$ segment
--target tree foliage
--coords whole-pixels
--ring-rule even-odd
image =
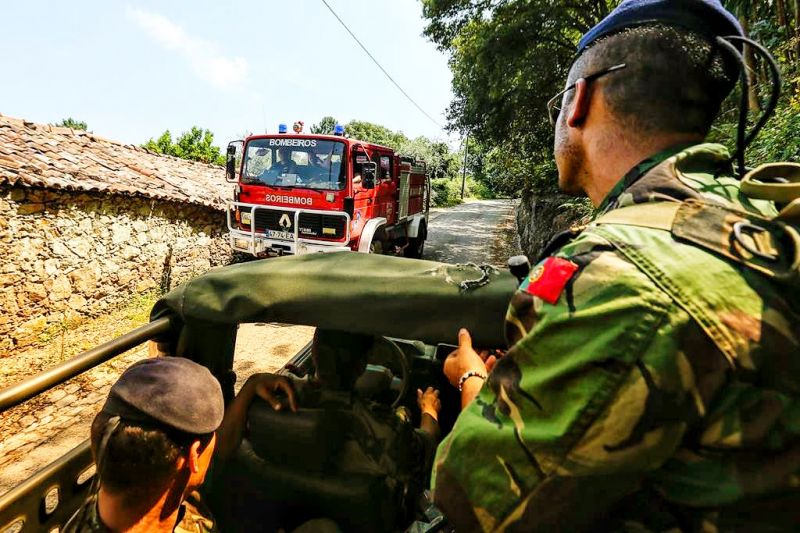
[[[217,146],[213,144],[214,136],[211,131],[194,126],[189,131],[183,132],[174,143],[171,134],[167,129],[157,140],[151,139],[142,146],[151,151],[184,159],[219,165],[224,165],[225,157]]]
[[[602,0],[577,0],[569,2],[550,0],[422,0],[424,16],[427,20],[425,35],[450,56],[454,97],[448,111],[449,128],[470,135],[470,154],[467,165],[475,179],[497,193],[518,195],[526,191],[549,194],[555,190],[555,170],[552,161],[553,132],[545,110],[546,101],[562,88],[581,36],[611,11],[619,2]],[[766,160],[800,156],[800,137],[797,133],[797,113],[800,108],[797,92],[800,50],[800,0],[737,0],[724,2],[740,19],[753,37],[775,52],[783,71],[787,90],[776,117],[753,146],[751,159]],[[721,116],[715,131],[716,138],[732,139],[735,111]],[[767,72],[760,66],[756,75],[763,77]]]
[[[551,1],[506,0],[423,0],[423,15],[429,19],[425,34],[444,51],[449,52],[455,98],[449,108],[448,117],[451,129],[469,133],[475,145],[470,167],[476,177],[498,192],[518,194],[525,189],[552,190],[552,177],[541,173],[552,150],[552,130],[545,109],[545,102],[562,87],[580,36],[609,12],[612,2],[583,0],[567,3]]]
[[[425,162],[431,179],[454,179],[458,178],[461,167],[459,152],[452,151],[446,142],[437,141],[421,136],[411,139],[401,132],[391,130],[384,126],[364,121],[354,120],[345,125],[345,133],[349,137],[389,147],[399,154],[415,158]]]
[[[310,129],[311,133],[315,134],[319,134],[332,135],[337,121],[334,117],[330,116],[326,116],[321,119],[319,123],[312,125]]]
[[[401,145],[409,139],[401,132],[396,132],[384,126],[366,121],[352,120],[345,125],[345,134],[349,137],[389,147],[398,151]]]
[[[425,162],[435,195],[434,200],[435,204],[441,206],[450,206],[461,202],[461,179],[463,152],[451,150],[447,143],[421,136],[411,139],[401,132],[391,130],[385,126],[365,121],[353,120],[345,125],[345,133],[349,137],[392,148],[398,154],[411,157]],[[482,184],[469,180],[465,193],[470,197],[491,197],[492,193]]]
[[[70,117],[64,119],[60,122],[56,124],[56,126],[65,127],[71,128],[75,130],[87,131],[88,129],[86,122],[76,120]]]
[[[783,83],[782,97],[773,117],[747,151],[747,163],[752,166],[771,161],[800,161],[800,107],[800,0],[728,0],[723,2],[739,19],[746,32],[750,37],[766,46],[777,60],[782,73]],[[768,81],[766,68],[763,62],[756,61],[754,56],[746,53],[750,73],[751,91],[749,100],[756,104],[750,118],[751,125],[763,107],[763,103],[768,93]],[[736,99],[732,98],[712,131],[712,139],[733,147],[735,137]]]

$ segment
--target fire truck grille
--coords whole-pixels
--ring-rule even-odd
[[[342,215],[327,215],[315,213],[301,213],[299,217],[299,236],[306,238],[343,239],[346,234],[346,227],[347,219]],[[294,233],[295,212],[264,209],[255,209],[255,230],[259,233],[264,233],[268,230],[290,233]],[[280,222],[283,215],[287,215],[292,224],[289,228],[281,226]],[[249,212],[250,208],[242,207],[240,212]]]
[[[260,209],[256,209],[255,214],[255,222],[256,232],[263,232],[269,230],[293,233],[294,231],[294,225],[295,213],[292,211],[284,211]],[[284,214],[288,215],[288,220],[292,223],[287,227],[280,226],[280,220]]]
[[[299,235],[303,237],[314,237],[336,239],[341,239],[345,237],[346,231],[346,217],[339,215],[326,215],[314,213],[301,213],[299,216]]]

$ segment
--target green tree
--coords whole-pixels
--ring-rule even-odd
[[[87,131],[88,129],[86,122],[76,120],[70,117],[64,119],[60,122],[56,124],[56,126],[65,127],[71,128],[77,130]]]
[[[553,132],[545,111],[546,100],[562,88],[580,36],[605,16],[618,2],[603,0],[578,0],[568,3],[551,0],[422,0],[423,14],[427,19],[426,35],[442,50],[450,55],[454,97],[448,112],[449,128],[469,133],[472,143],[467,168],[475,178],[501,194],[552,194],[555,188],[552,160]],[[766,45],[776,56],[784,75],[784,96],[774,119],[755,143],[749,160],[752,164],[787,154],[800,153],[800,136],[787,132],[795,122],[800,81],[800,0],[723,0],[724,5],[738,17],[752,38]],[[736,106],[739,98],[734,94],[729,100],[711,138],[731,144],[735,137]],[[751,75],[757,83],[750,95],[753,104],[766,96],[767,70],[748,53],[747,58],[752,70]]]
[[[399,143],[395,148],[400,154],[416,158],[425,162],[427,166],[429,175],[433,179],[439,179],[444,178],[451,179],[455,179],[459,178],[461,167],[461,154],[450,150],[449,146],[443,142],[433,141],[424,136],[420,136],[412,140],[407,139]]]
[[[330,116],[324,116],[320,121],[320,122],[311,126],[310,130],[312,134],[322,134],[329,135],[333,134],[334,128],[338,122],[334,117]]]
[[[349,137],[372,143],[389,147],[397,151],[403,143],[408,142],[408,138],[401,132],[395,132],[384,126],[365,121],[353,120],[345,125],[345,132]]]
[[[553,136],[544,105],[548,98],[562,88],[580,36],[608,13],[614,3],[603,0],[579,0],[568,3],[549,1],[510,0],[423,0],[423,14],[429,20],[425,33],[442,50],[449,53],[455,97],[447,113],[451,129],[469,133],[478,151],[472,161],[485,161],[490,154],[493,160],[502,160],[508,168],[516,169],[513,175],[506,171],[489,179],[487,173],[491,167],[484,166],[480,171],[488,183],[496,183],[496,190],[517,195],[525,190],[549,192],[555,188],[552,176],[540,173],[551,156]]]
[[[157,140],[149,139],[142,147],[156,153],[168,155],[175,155],[174,152],[172,138],[170,131],[166,130]]]
[[[417,159],[425,162],[436,194],[435,201],[437,205],[453,205],[460,202],[461,164],[463,156],[460,152],[454,151],[444,142],[432,140],[424,136],[411,139],[401,132],[392,130],[384,126],[366,121],[354,120],[345,125],[345,132],[349,137],[372,143],[389,147],[399,154]]]
[[[224,165],[225,157],[219,148],[213,144],[214,136],[211,131],[194,126],[189,131],[183,132],[174,143],[171,134],[168,129],[156,140],[151,139],[146,142],[143,147],[154,152],[190,160],[219,165]]]

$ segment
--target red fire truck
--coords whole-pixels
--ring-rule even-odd
[[[395,154],[390,148],[345,137],[341,127],[337,126],[336,135],[296,134],[254,135],[229,144],[227,153],[226,178],[236,184],[234,198],[228,209],[228,226],[233,249],[260,257],[346,250],[368,253],[402,254],[408,257],[421,258],[427,233],[430,187],[424,163]]]

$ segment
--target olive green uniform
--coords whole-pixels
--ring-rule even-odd
[[[513,297],[506,320],[510,352],[498,362],[478,397],[462,412],[454,428],[438,449],[433,480],[436,501],[460,533],[476,530],[535,531],[615,530],[638,531],[794,531],[800,524],[800,322],[797,284],[784,284],[723,254],[731,249],[730,223],[738,210],[771,218],[776,212],[773,203],[745,198],[732,176],[726,148],[711,143],[663,152],[637,166],[610,192],[593,224],[564,238],[549,252],[568,268],[563,276],[546,271],[553,262],[539,264]],[[540,297],[540,278],[555,278],[558,293],[552,304]],[[665,209],[672,212],[666,223],[655,221]],[[676,201],[686,207],[675,216]]]
[[[178,520],[173,530],[176,533],[209,533],[218,531],[209,511],[202,502],[199,493],[193,491],[181,505]],[[88,497],[79,510],[65,526],[63,530],[64,533],[105,533],[111,531],[102,523],[97,506],[97,494]]]

